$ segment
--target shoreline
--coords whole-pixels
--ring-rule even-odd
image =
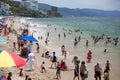
[[[49,68],[51,64],[49,61],[49,60],[46,59],[41,57],[41,54],[46,51],[49,50],[50,52],[50,53],[54,51],[56,49],[53,49],[54,48],[56,47],[46,46],[44,43],[44,40],[43,40],[39,42],[40,48],[40,53],[36,53],[36,46],[34,43],[33,47],[34,45],[33,51],[36,57],[35,61],[34,65],[35,63],[35,71],[31,72],[27,72],[28,68],[29,70],[29,66],[28,63],[24,69],[23,67],[25,74],[31,75],[29,76],[34,80],[54,80],[56,76],[55,75],[55,71],[57,70],[49,69]],[[91,48],[94,54],[92,55],[95,56],[92,61],[91,63],[86,63],[88,68],[89,76],[87,80],[93,80],[94,76],[93,78],[94,73],[93,69],[95,64],[97,61],[94,60],[100,59],[98,60],[100,61],[102,66],[104,67],[105,62],[107,57],[110,58],[111,63],[116,65],[113,61],[112,63],[112,60],[110,56],[113,55],[113,56],[116,55],[111,53],[113,52],[110,52],[111,55],[108,54],[110,53],[101,55],[99,53],[99,55],[94,53],[97,53],[95,52],[101,53],[101,51],[99,50],[97,50],[93,48]],[[73,79],[73,71],[62,71],[61,75],[62,77],[62,79],[60,80],[71,80],[72,77]],[[10,42],[6,45],[2,47],[9,49],[7,50],[12,50],[12,47],[11,47],[13,44],[12,45],[13,41],[17,41],[15,40],[16,38],[17,37],[13,34],[11,34],[9,35],[14,37],[10,37],[9,41]],[[12,71],[14,72],[12,79],[13,77],[13,80],[20,79],[18,80],[23,80],[25,76],[23,77],[19,77],[18,72],[19,69],[16,69],[12,68],[12,70],[10,68],[9,71]],[[46,68],[48,72],[46,73],[40,73],[40,65],[42,61],[45,61]],[[69,59],[65,60],[68,66],[68,68],[72,68],[72,69],[74,68],[74,64],[71,65],[71,61],[72,63],[71,59],[74,55],[75,55],[77,54],[73,54],[72,56],[66,56],[71,58]],[[86,58],[87,50],[82,48],[83,50],[79,53],[83,53],[84,51],[84,54],[80,54],[80,61],[86,60]],[[17,31],[19,29],[18,26],[21,27],[21,25],[24,29],[25,27],[25,25],[21,24],[19,21],[14,23],[14,29],[15,27]],[[110,75],[110,79],[115,79],[116,75],[112,74],[111,73],[115,73],[118,74],[119,76],[119,72],[117,73],[114,71],[111,72]],[[59,49],[58,47],[55,48],[58,48],[58,50],[55,51],[55,52],[60,55],[56,55],[59,56],[62,54],[58,52],[60,52],[60,46]],[[51,51],[49,47],[51,47],[52,48],[52,50]],[[16,52],[20,54],[20,52],[16,51],[14,52]],[[115,66],[113,66],[113,69],[115,69]],[[7,39],[7,36],[4,37]],[[118,79],[120,78],[116,78],[116,80]],[[117,63],[118,67],[119,65]],[[104,57],[102,56],[105,55]],[[8,24],[10,24],[9,22]],[[72,54],[68,54],[70,55]],[[96,51],[93,51],[94,50]],[[119,59],[119,56],[118,57]],[[68,77],[69,76],[71,77]]]
[[[90,72],[90,78],[88,79],[93,79],[94,77],[93,78],[94,74],[94,71],[93,66],[99,61],[101,64],[103,68],[104,71],[104,69],[105,63],[108,58],[110,60],[113,65],[115,63],[113,62],[112,61],[111,55],[112,56],[114,52],[113,50],[114,50],[113,46],[111,49],[111,47],[109,48],[108,46],[108,50],[111,50],[106,53],[108,54],[103,54],[105,53],[101,52],[102,50],[102,46],[100,45],[100,47],[99,44],[101,44],[101,42],[98,44],[98,46],[95,47],[95,46],[92,47],[87,49],[85,48],[81,50],[83,51],[80,51],[80,52],[80,55],[75,54],[69,54],[72,56],[68,56],[69,59],[67,61],[65,60],[67,63],[68,67],[70,67],[74,68],[72,63],[72,67],[71,64],[71,60],[73,57],[75,55],[79,56],[79,57],[81,61],[85,61],[86,59],[87,52],[90,48],[93,52],[93,56],[95,56],[90,64],[88,63],[86,63],[88,67],[88,71]],[[56,50],[56,51],[59,57],[61,57],[60,46],[54,47],[53,46],[51,47],[52,46],[48,46],[52,48],[52,51]],[[72,48],[68,48],[67,46],[67,50],[70,49]],[[70,75],[73,74],[73,71],[72,71]],[[86,42],[84,41],[80,41],[84,43]],[[52,27],[48,27],[46,28],[50,28]],[[92,65],[92,69],[90,68]],[[104,53],[101,55],[99,54]],[[115,64],[116,66],[117,61]],[[91,42],[90,46],[92,44]],[[81,54],[81,53],[85,53],[83,54]],[[54,24],[53,27],[54,29]],[[81,47],[83,46],[82,44]],[[57,48],[57,50],[55,49],[56,48]],[[111,78],[113,77],[112,75]],[[97,51],[97,55],[96,53]],[[47,27],[47,24],[46,25]],[[46,32],[47,34],[47,31]],[[103,46],[103,43],[102,44]],[[104,50],[104,47],[103,48]],[[59,52],[58,50],[59,49]],[[114,67],[115,69],[115,66]]]

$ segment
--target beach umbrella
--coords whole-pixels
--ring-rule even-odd
[[[4,76],[0,75],[0,80],[7,80]]]
[[[6,23],[2,20],[0,20],[0,23]]]
[[[4,23],[0,22],[1,25]]]
[[[23,36],[22,35],[21,40],[25,40],[30,41],[38,42],[38,41],[35,37],[31,36]]]
[[[7,24],[2,20],[0,20],[0,25],[2,25],[3,27]]]
[[[0,26],[1,24],[3,28],[4,27],[8,24],[4,23],[1,23],[0,21]]]
[[[5,39],[0,37],[0,44],[7,44],[9,42]]]
[[[18,68],[26,65],[26,61],[21,58],[21,57],[16,54],[15,53],[4,50],[0,50],[0,67],[14,67],[14,66]]]

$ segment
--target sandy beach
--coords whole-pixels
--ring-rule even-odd
[[[119,60],[120,62],[119,56],[119,52],[116,54],[114,54],[115,50],[114,52],[115,49],[108,48],[109,51],[107,53],[103,53],[103,51],[105,48],[105,46],[100,47],[104,44],[101,42],[98,44],[96,45],[101,45],[96,47],[92,47],[88,48],[84,47],[83,46],[85,42],[86,41],[82,40],[81,41],[80,43],[83,45],[79,45],[81,46],[75,48],[76,51],[80,50],[81,55],[80,53],[79,55],[75,53],[71,55],[69,53],[68,55],[66,60],[65,61],[69,70],[67,71],[61,71],[61,80],[73,80],[74,74],[74,63],[73,65],[72,60],[74,55],[80,56],[80,61],[86,61],[86,56],[88,51],[91,50],[92,50],[93,54],[92,53],[93,58],[91,62],[92,63],[86,63],[87,68],[88,72],[88,78],[85,79],[88,80],[94,80],[94,65],[99,61],[102,67],[103,71],[104,71],[106,61],[109,60],[112,65],[110,73],[110,80],[119,80],[120,71],[119,66],[120,68]],[[6,76],[8,72],[12,72],[13,73],[12,78],[12,80],[25,80],[25,76],[28,75],[33,79],[31,80],[56,80],[56,69],[50,69],[51,63],[50,59],[48,59],[41,57],[42,55],[42,53],[44,53],[48,50],[49,50],[51,54],[54,50],[56,53],[59,61],[61,60],[63,56],[61,56],[60,50],[60,46],[55,46],[50,44],[53,42],[49,42],[48,46],[44,44],[45,39],[43,36],[43,40],[41,41],[39,41],[40,48],[40,52],[38,54],[36,51],[36,45],[33,41],[33,47],[32,47],[33,52],[35,55],[34,67],[34,71],[30,72],[29,70],[29,66],[28,62],[24,68],[23,66],[23,70],[24,76],[22,77],[19,76],[19,69],[21,68],[14,68],[16,67],[8,68],[0,68],[0,74]],[[7,36],[4,36],[2,35],[3,38],[8,39],[8,36],[9,36],[8,44],[0,45],[0,48],[3,49],[13,51],[13,42],[15,42],[17,43],[17,35],[13,34],[15,33],[11,33]],[[17,32],[18,35],[19,33],[20,35],[21,31],[19,31],[20,27],[25,28],[29,28],[27,29],[31,32],[29,33],[32,34],[31,31],[35,28],[31,27],[26,27],[26,25],[19,22],[21,21],[17,20],[21,18],[16,17],[18,18],[14,18],[12,19],[16,22],[13,23],[13,27]],[[45,62],[46,71],[48,71],[45,73],[41,73],[41,69],[40,66],[43,61]],[[63,38],[62,37],[60,42],[57,38],[54,42],[56,45],[58,41],[59,42],[58,45],[67,44],[62,42],[64,39],[66,43],[68,41]],[[68,52],[71,53],[75,52],[74,51],[69,49],[71,49],[75,47],[66,46]],[[5,21],[7,22],[8,28],[11,24],[11,20],[9,19]],[[15,53],[19,55],[20,55],[20,51],[14,50]],[[90,41],[90,45],[92,45],[92,41]],[[53,35],[55,36],[59,35],[57,34]],[[27,60],[27,58],[24,58],[24,60]],[[102,74],[102,79],[100,80],[103,80],[103,76]],[[50,38],[50,40],[52,39],[54,38]],[[44,32],[47,33],[47,31]],[[53,31],[48,31],[51,32]],[[42,35],[44,36],[46,35]],[[52,34],[51,36],[53,36]],[[17,44],[16,45],[17,48]],[[71,43],[70,45],[72,45]],[[115,61],[117,62],[114,62]]]

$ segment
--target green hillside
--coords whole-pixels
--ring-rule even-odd
[[[46,16],[41,13],[42,12],[30,10],[26,9],[20,5],[21,4],[13,1],[7,0],[1,0],[1,1],[6,3],[10,5],[11,6],[10,10],[11,10],[13,14],[12,15],[20,16],[29,17],[43,17]]]

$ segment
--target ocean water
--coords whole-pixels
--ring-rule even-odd
[[[120,19],[118,18],[110,18],[88,17],[80,17],[76,18],[33,18],[27,21],[30,22],[32,24],[38,25],[34,27],[30,27],[30,32],[33,33],[36,38],[38,38],[38,36],[43,36],[43,38],[44,39],[40,40],[39,39],[40,45],[46,46],[51,52],[54,51],[57,53],[57,56],[63,59],[65,57],[61,55],[61,46],[64,45],[67,51],[67,60],[71,60],[75,54],[76,55],[77,55],[82,62],[82,60],[86,61],[87,52],[90,50],[91,50],[93,54],[92,53],[93,58],[91,64],[87,64],[88,68],[90,73],[94,73],[94,69],[89,67],[93,66],[97,63],[95,62],[101,62],[101,65],[104,67],[106,60],[110,60],[111,64],[113,65],[111,73],[115,73],[111,75],[111,80],[116,79],[114,80],[118,80],[119,78],[120,71],[119,70],[120,64],[118,64],[120,61],[119,56],[120,58],[120,41],[117,46],[112,45],[114,44],[108,44],[106,47],[105,43],[106,39],[102,40],[101,40],[95,45],[94,45],[91,35],[99,35],[97,36],[104,34],[107,36],[111,36],[112,38],[119,37],[119,42],[120,40]],[[74,47],[74,38],[80,36],[81,36],[81,40],[76,47],[75,45]],[[47,32],[49,32],[49,40],[48,45],[45,44],[45,40],[47,35]],[[86,45],[86,40],[90,41],[89,42],[89,46],[87,48]],[[80,30],[80,32],[75,32],[76,28]],[[107,53],[104,53],[104,49],[107,49]],[[63,35],[65,33],[66,33],[66,37],[65,39]],[[60,38],[58,38],[58,34],[60,34]],[[70,63],[66,63],[69,65],[71,65],[71,61]],[[89,79],[92,80],[93,80],[93,77]],[[90,76],[93,76],[93,74],[90,74]],[[56,31],[55,29],[56,27]],[[44,52],[43,50],[42,52]]]
[[[98,42],[95,47],[92,39],[91,36],[92,35],[100,35],[105,34],[107,36],[111,36],[112,38],[119,37],[120,39],[120,19],[118,18],[108,18],[90,17],[80,17],[76,18],[36,18],[30,19],[29,23],[30,22],[38,26],[36,27],[31,28],[31,32],[33,33],[34,31],[34,37],[35,35],[37,39],[37,37],[42,35],[43,36],[43,40],[39,42],[45,43],[44,42],[46,38],[47,34],[48,31],[50,33],[49,40],[47,47],[51,50],[54,51],[54,50],[61,54],[61,50],[60,50],[62,45],[65,45],[66,48],[69,54],[70,54],[69,56],[70,58],[70,55],[79,55],[80,56],[84,54],[82,53],[86,54],[88,50],[93,50],[93,51],[97,50],[98,54],[99,52],[103,53],[103,51],[105,48],[108,49],[108,53],[109,51],[109,50],[114,52],[120,54],[120,43],[116,46],[110,44],[107,46],[104,44],[106,39],[103,40]],[[74,46],[74,38],[80,36],[81,36],[81,42],[76,46]],[[86,48],[85,44],[86,42],[87,39],[89,42],[89,47]],[[73,30],[78,29],[80,30],[80,32],[76,32]],[[66,38],[63,37],[63,33],[66,33]],[[58,38],[58,34],[60,34],[60,39]],[[98,50],[101,49],[101,51]],[[56,27],[56,32],[55,30]],[[82,31],[82,35],[81,33]]]
[[[39,24],[39,23],[46,24],[51,24],[53,28],[54,27],[55,27],[59,29],[62,28],[64,28],[68,30],[71,29],[71,30],[78,29],[79,29],[83,32],[85,33],[83,34],[87,36],[89,34],[95,34],[99,35],[100,34],[104,34],[115,37],[118,36],[120,36],[120,26],[119,22],[120,24],[120,19],[118,18],[104,18],[88,17],[80,17],[78,18],[44,18],[32,19],[32,22]]]
[[[39,27],[43,27],[44,30],[47,31],[51,29],[52,30],[54,29],[52,28],[56,28],[59,30],[56,32],[61,32],[61,31],[72,36],[73,38],[73,36],[77,36],[79,35],[86,39],[89,37],[91,36],[89,35],[99,35],[104,34],[108,36],[115,37],[120,37],[120,19],[118,18],[104,18],[88,17],[81,17],[77,18],[39,18],[35,19],[37,18],[31,20],[31,22],[32,22],[39,25],[37,26]],[[82,36],[79,32],[77,33],[74,32],[75,29],[81,29],[79,30],[83,33]],[[50,26],[48,27],[51,27],[49,28],[44,25],[46,25],[48,24],[52,25]],[[73,31],[71,34],[69,33],[69,29]],[[42,26],[40,25],[39,24],[44,24]],[[63,29],[64,27],[64,31]]]

